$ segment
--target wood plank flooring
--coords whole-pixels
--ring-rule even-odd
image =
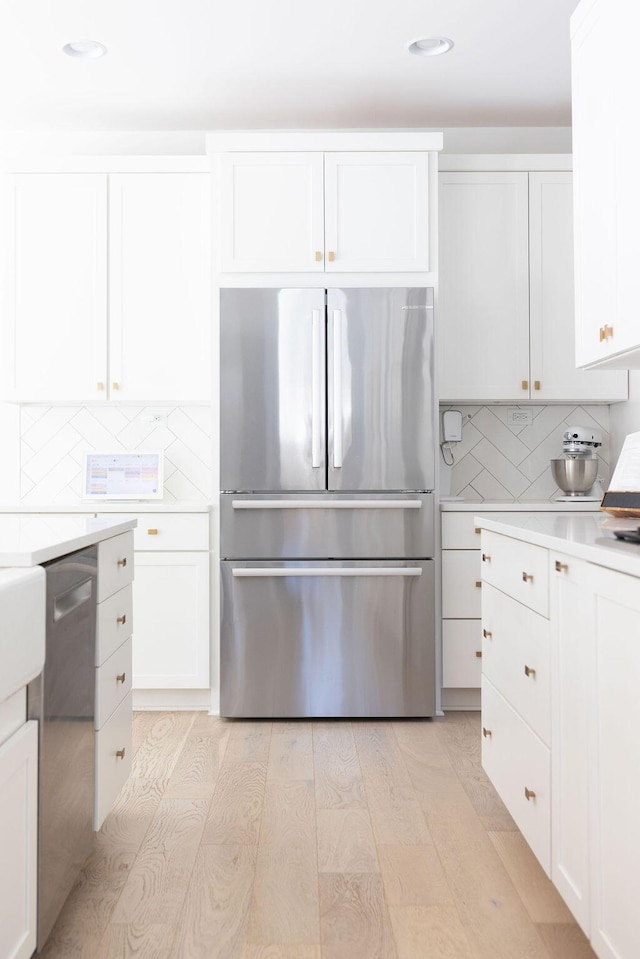
[[[135,713],[133,773],[95,841],[94,848],[42,953],[43,959],[516,959],[595,959],[589,944],[529,849],[480,767],[480,726],[478,713],[453,713],[433,721],[228,722],[199,713]]]

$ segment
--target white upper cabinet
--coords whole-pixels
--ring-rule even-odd
[[[107,176],[90,174],[21,174],[2,177],[0,200],[0,304],[2,331],[3,392],[7,400],[53,401],[73,398],[89,402],[104,399],[107,379]]]
[[[445,400],[500,401],[610,401],[627,399],[628,389],[626,373],[576,371],[573,345],[574,331],[571,173],[538,172],[465,173],[440,173],[440,300],[438,313],[439,353],[439,396]]]
[[[307,152],[221,153],[220,166],[220,264],[222,272],[365,272],[424,271],[428,269],[429,214],[428,203],[428,152]]]
[[[211,359],[210,216],[209,174],[205,173],[39,174],[4,175],[2,187],[0,272],[4,398],[20,402],[183,401],[209,400]]]
[[[637,271],[640,254],[638,219],[640,215],[640,180],[637,174],[637,127],[629,119],[637,110],[637,89],[639,78],[636,37],[640,28],[640,6],[624,0],[582,0],[572,19],[572,130],[575,178],[576,307],[576,359],[579,366],[600,365],[621,368],[640,369],[640,329],[637,300]]]
[[[436,315],[439,350],[438,392],[442,398],[456,401],[485,399],[500,400],[529,397],[529,335],[527,174],[519,172],[477,173],[440,173],[439,220],[440,277],[438,310]]]
[[[210,396],[209,380],[211,363],[210,212],[209,175],[188,173],[135,174],[110,175],[109,188],[109,386],[111,399],[148,401],[208,400]]]

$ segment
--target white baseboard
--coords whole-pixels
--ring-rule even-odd
[[[444,711],[468,710],[473,711],[480,710],[481,706],[481,693],[480,689],[472,688],[443,688],[441,704]]]
[[[141,711],[147,710],[156,711],[202,710],[211,713],[211,689],[133,689],[133,709]]]

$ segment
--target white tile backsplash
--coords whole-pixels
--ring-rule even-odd
[[[550,460],[562,454],[562,432],[570,425],[593,426],[603,433],[603,444],[598,453],[601,464],[599,478],[605,490],[609,479],[609,406],[578,406],[567,404],[550,406],[522,407],[533,413],[533,423],[528,426],[508,426],[507,409],[520,407],[502,405],[496,406],[444,406],[440,409],[459,409],[463,416],[462,442],[451,446],[455,465],[447,466],[441,461],[441,485],[443,495],[460,496],[469,501],[498,500],[520,501],[553,499],[560,494],[551,474]]]
[[[38,406],[28,405],[20,409],[21,458],[20,481],[20,500],[33,505],[70,504],[82,502],[82,458],[85,451],[108,452],[114,450],[161,449],[165,454],[165,502],[194,501],[208,501],[212,493],[212,423],[210,407],[103,407]],[[149,422],[150,412],[163,414],[164,422]]]

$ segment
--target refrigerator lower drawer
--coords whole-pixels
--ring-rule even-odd
[[[221,495],[221,556],[229,559],[247,557],[266,559],[276,556],[291,558],[325,557],[356,558],[430,557],[434,555],[434,497],[432,493],[346,494],[342,493],[256,494],[226,494]]]
[[[434,618],[434,562],[429,560],[385,561],[351,561],[285,562],[225,561],[221,563],[222,597],[221,648],[221,714],[226,717],[424,717],[435,715]]]

